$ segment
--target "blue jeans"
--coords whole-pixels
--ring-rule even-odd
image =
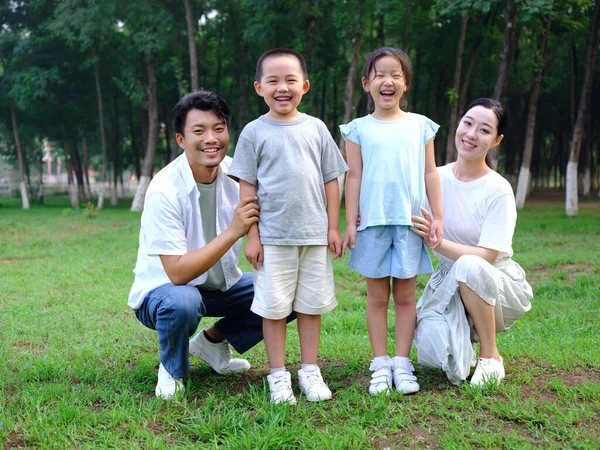
[[[239,353],[244,353],[263,339],[262,318],[249,310],[254,296],[254,291],[251,273],[244,273],[241,279],[231,288],[225,292],[218,290],[204,290],[197,287],[186,285],[177,286],[170,283],[158,287],[150,291],[135,314],[139,321],[147,327],[157,331],[161,350],[160,359],[167,371],[175,378],[181,378],[189,374],[189,339],[195,332],[202,317],[224,317],[215,323],[215,327]]]

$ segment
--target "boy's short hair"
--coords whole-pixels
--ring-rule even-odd
[[[307,68],[305,60],[299,53],[291,49],[285,48],[275,48],[268,51],[262,54],[257,63],[255,77],[256,82],[260,82],[262,76],[262,72],[263,64],[266,59],[270,57],[281,56],[290,56],[294,57],[298,60],[304,79],[307,80],[308,78]]]
[[[184,135],[184,127],[188,112],[193,109],[197,109],[203,111],[212,111],[229,128],[231,121],[231,116],[229,108],[225,101],[216,94],[212,92],[203,90],[199,90],[183,96],[173,109],[173,121],[175,132]]]

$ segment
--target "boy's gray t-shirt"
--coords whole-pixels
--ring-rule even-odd
[[[239,137],[232,163],[227,174],[235,180],[240,179],[257,186],[257,193],[260,210],[259,231],[262,244],[275,245],[327,245],[328,222],[324,184],[337,178],[348,169],[338,148],[324,123],[315,117],[303,114],[301,118],[289,122],[271,120],[262,116],[246,125]]]

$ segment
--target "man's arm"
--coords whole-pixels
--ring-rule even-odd
[[[247,233],[249,228],[258,222],[259,211],[256,197],[251,196],[242,199],[236,208],[233,220],[227,229],[201,248],[182,255],[160,255],[161,262],[171,282],[176,285],[184,285],[206,272],[243,236]]]

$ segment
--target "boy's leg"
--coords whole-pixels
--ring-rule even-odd
[[[318,353],[320,341],[321,319],[321,315],[311,315],[299,313],[297,315],[297,326],[299,335],[301,354],[301,360],[303,364],[317,364]]]
[[[393,278],[392,286],[395,309],[396,350],[396,356],[408,357],[411,349],[416,323],[416,304],[415,300],[416,290],[416,276],[408,279],[401,279]]]
[[[174,378],[179,379],[189,374],[189,338],[195,331],[202,317],[206,311],[202,301],[202,297],[197,289],[191,286],[176,286],[169,283],[154,289],[147,295],[139,309],[135,310],[135,314],[139,321],[146,326],[157,331],[160,348],[160,360],[167,372]]]
[[[367,278],[367,310],[366,314],[369,337],[373,352],[375,357],[383,357],[388,355],[387,346],[387,314],[389,302],[390,288],[390,281],[388,276],[383,278]]]
[[[272,369],[284,368],[286,336],[286,319],[280,319],[276,320],[263,318],[262,320],[265,345],[270,367]]]

